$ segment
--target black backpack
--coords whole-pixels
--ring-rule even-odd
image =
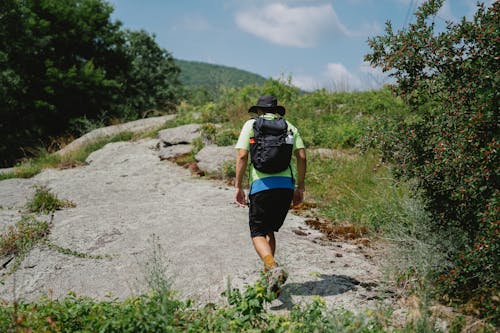
[[[250,148],[251,162],[255,168],[259,171],[271,174],[277,173],[289,168],[293,149],[293,133],[288,130],[288,126],[285,120],[281,118],[269,120],[262,117],[257,117],[253,125],[254,135],[250,140]]]

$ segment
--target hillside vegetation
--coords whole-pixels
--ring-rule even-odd
[[[231,67],[194,61],[175,59],[176,65],[180,68],[181,72],[179,76],[179,80],[185,87],[189,91],[208,94],[211,98],[215,98],[221,87],[231,87],[240,88],[247,85],[262,85],[266,80],[264,77],[247,71]]]
[[[151,285],[152,294],[122,302],[98,302],[72,297],[60,302],[44,301],[38,305],[24,304],[1,307],[0,321],[5,329],[24,327],[55,331],[65,326],[70,331],[99,327],[101,331],[146,331],[150,330],[205,331],[270,331],[275,332],[316,331],[365,332],[393,330],[407,332],[438,332],[429,305],[437,301],[481,320],[470,326],[479,331],[492,332],[500,325],[499,248],[500,193],[499,124],[498,118],[499,82],[498,44],[490,42],[499,40],[500,2],[495,2],[488,8],[480,4],[473,19],[449,25],[443,33],[434,31],[433,19],[444,1],[428,1],[419,8],[416,22],[406,30],[394,32],[389,22],[385,34],[369,40],[372,52],[366,57],[372,64],[392,73],[398,84],[376,91],[336,93],[321,89],[305,95],[288,82],[269,79],[262,83],[248,84],[241,87],[221,86],[215,95],[185,100],[177,105],[177,117],[164,126],[169,127],[191,123],[202,123],[204,139],[193,142],[199,149],[206,141],[228,146],[234,144],[242,125],[249,117],[247,111],[260,95],[273,94],[287,110],[287,118],[298,127],[310,153],[316,148],[330,148],[336,157],[322,157],[318,154],[310,154],[307,181],[308,201],[318,206],[319,214],[333,225],[350,225],[368,231],[372,237],[380,237],[393,245],[388,261],[388,269],[405,296],[414,295],[420,300],[419,315],[410,323],[393,323],[389,314],[373,313],[357,316],[344,312],[331,313],[325,310],[320,300],[283,316],[270,313],[263,308],[268,300],[259,281],[244,292],[228,289],[228,306],[219,308],[210,304],[201,309],[191,309],[189,303],[179,302],[164,284]],[[467,328],[465,316],[457,316],[448,327],[450,331],[459,332]],[[229,178],[235,171],[229,167],[225,171]]]

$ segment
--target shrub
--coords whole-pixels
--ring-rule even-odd
[[[416,23],[410,25],[408,29],[394,33],[391,24],[387,23],[385,35],[369,39],[372,52],[365,59],[391,73],[398,83],[394,90],[410,107],[416,116],[412,122],[400,123],[397,130],[391,133],[383,147],[387,158],[391,159],[396,165],[397,174],[406,179],[416,178],[426,200],[427,209],[432,213],[434,230],[458,229],[466,235],[458,250],[452,256],[455,266],[452,270],[442,272],[443,291],[464,300],[479,299],[484,301],[476,305],[482,309],[482,314],[492,314],[498,321],[498,294],[500,290],[497,265],[500,260],[498,237],[500,230],[499,218],[500,148],[498,113],[498,73],[500,69],[498,59],[498,43],[491,43],[500,39],[499,20],[500,2],[493,2],[489,8],[480,3],[472,21],[463,20],[458,23],[448,25],[445,31],[436,33],[434,20],[443,0],[426,1],[418,10]]]

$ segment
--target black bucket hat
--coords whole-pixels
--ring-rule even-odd
[[[277,113],[281,116],[285,116],[284,115],[286,111],[284,107],[279,105],[278,105],[276,97],[267,95],[268,96],[263,96],[259,97],[257,104],[249,108],[248,112],[256,112],[260,109],[264,110],[264,111],[273,113]]]

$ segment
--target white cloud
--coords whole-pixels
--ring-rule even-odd
[[[282,4],[275,3],[266,6],[260,9],[254,9],[245,11],[241,11],[236,14],[236,24],[243,30],[276,44],[288,46],[305,48],[315,46],[324,34],[346,35],[350,35],[349,31],[342,25],[331,4],[325,5],[293,7]]]
[[[313,91],[319,89],[323,87],[321,83],[315,78],[311,76],[303,75],[297,75],[299,76],[294,76],[293,75],[291,84],[305,91]]]
[[[359,78],[351,73],[346,67],[339,63],[328,63],[326,71],[324,74],[328,83],[331,85],[331,89],[335,91],[343,91],[356,90],[361,87],[361,82]]]
[[[315,76],[311,75],[292,75],[292,84],[303,90],[308,91],[324,88],[331,91],[352,91],[363,90],[378,89],[390,81],[387,75],[377,68],[373,68],[366,62],[362,62],[355,71],[351,71],[340,63],[328,63],[321,74]]]

